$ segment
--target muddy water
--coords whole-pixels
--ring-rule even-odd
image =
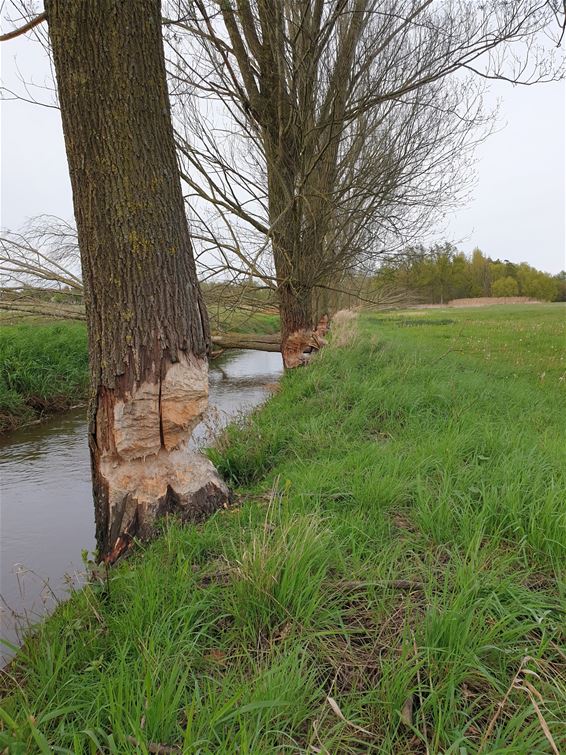
[[[0,551],[1,638],[18,645],[22,628],[38,620],[68,594],[70,587],[81,583],[82,551],[94,549],[94,521],[90,485],[90,472],[86,433],[85,409],[80,409],[59,416],[41,424],[29,426],[0,439]],[[205,445],[223,425],[237,414],[248,412],[264,400],[282,373],[280,354],[252,351],[231,351],[210,365],[210,414],[194,433],[194,445]],[[0,646],[0,656],[8,657],[10,651]]]

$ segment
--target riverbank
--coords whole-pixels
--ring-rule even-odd
[[[7,432],[47,414],[65,410],[78,403],[85,400],[88,388],[88,352],[85,326],[81,323],[67,322],[0,325],[0,433]]]
[[[566,492],[564,309],[558,306],[515,307],[366,316],[333,334],[334,345],[322,351],[308,368],[284,375],[280,392],[240,427],[232,426],[210,456],[236,489],[235,506],[198,527],[180,528],[173,521],[164,525],[162,537],[76,595],[39,628],[10,667],[2,706],[0,744],[11,751],[146,752],[157,742],[174,748],[168,752],[385,752],[548,752],[559,751],[566,713],[565,568],[566,536],[564,498]]]
[[[63,411],[78,403],[86,401],[88,389],[88,351],[85,323],[65,321],[52,322],[36,319],[29,322],[13,323],[13,316],[7,325],[6,318],[0,319],[0,434],[10,431],[48,415]],[[223,322],[235,333],[276,333],[279,327],[278,316],[269,314],[234,311],[223,314]]]
[[[68,594],[68,574],[74,584],[85,582],[80,575],[84,570],[81,553],[95,549],[95,535],[86,413],[83,406],[77,410],[58,414],[0,437],[1,526],[0,531],[0,636],[17,644],[21,636],[20,627],[26,626],[25,617],[33,617],[34,622],[53,611],[57,602]],[[240,351],[232,349],[211,362],[209,373],[209,406],[204,420],[193,432],[191,443],[195,448],[210,445],[230,419],[248,414],[270,395],[283,370],[280,354],[255,351]],[[0,666],[14,654],[0,646]]]

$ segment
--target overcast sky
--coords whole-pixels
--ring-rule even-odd
[[[478,246],[489,256],[518,262],[525,261],[540,269],[553,273],[566,269],[565,196],[566,153],[565,83],[529,87],[515,87],[498,82],[489,93],[490,102],[501,100],[499,131],[478,149],[478,179],[468,206],[452,214],[448,224],[448,235],[466,253]],[[1,123],[1,226],[16,230],[29,217],[44,213],[54,214],[67,219],[72,219],[72,202],[59,111],[17,101],[2,102]],[[22,91],[17,79],[18,67],[27,80],[42,84],[49,78],[49,66],[42,48],[23,37],[1,45],[3,85]],[[43,93],[43,99],[53,101],[49,94]]]

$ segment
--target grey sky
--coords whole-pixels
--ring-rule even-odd
[[[566,268],[565,197],[566,156],[565,83],[520,88],[497,82],[488,96],[492,102],[501,99],[500,120],[502,130],[492,136],[478,151],[478,179],[468,206],[454,213],[448,221],[448,235],[467,253],[477,245],[489,256],[518,262],[525,261],[540,269],[555,273]],[[1,226],[15,230],[30,216],[46,213],[72,219],[72,204],[59,111],[16,101],[2,102],[1,123]],[[22,91],[17,79],[17,65],[27,80],[40,84],[49,79],[49,66],[42,48],[25,37],[1,45],[3,85]],[[49,93],[44,93],[44,99],[50,101]]]

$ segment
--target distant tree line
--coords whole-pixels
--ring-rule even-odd
[[[402,253],[383,262],[378,275],[378,279],[410,292],[423,303],[441,304],[459,298],[523,296],[545,301],[566,301],[566,271],[554,276],[536,269],[525,262],[519,263],[490,258],[477,248],[469,256],[460,251],[450,242],[427,247],[419,245],[408,248]]]

